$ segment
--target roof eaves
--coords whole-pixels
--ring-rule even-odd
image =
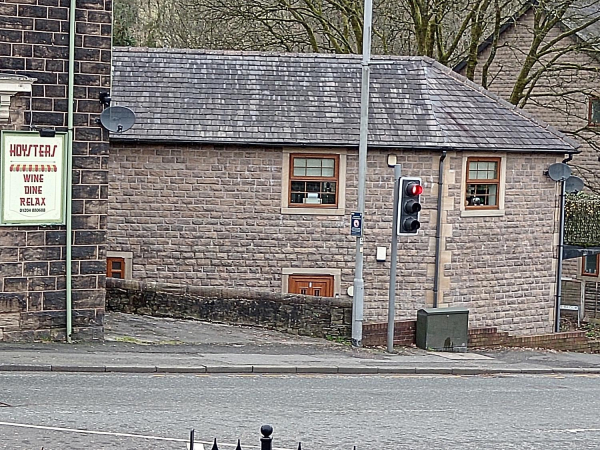
[[[205,140],[201,141],[188,139],[161,139],[138,137],[128,137],[120,135],[110,135],[110,142],[123,143],[129,142],[139,144],[168,144],[179,145],[183,144],[196,145],[218,145],[223,146],[232,145],[236,146],[269,147],[307,147],[320,148],[318,147],[354,148],[358,149],[358,143],[341,142],[337,143],[325,142],[315,142],[303,141],[299,142],[291,141],[255,141],[233,140]],[[482,150],[480,146],[467,146],[463,144],[451,143],[433,144],[403,143],[369,143],[368,147],[372,149],[408,149],[422,151],[440,151],[444,150],[461,152],[464,151]],[[535,153],[555,153],[559,154],[572,153],[581,153],[578,151],[564,147],[562,148],[536,148]],[[494,152],[521,153],[525,151],[522,147],[517,148],[513,147],[496,147],[485,151]]]

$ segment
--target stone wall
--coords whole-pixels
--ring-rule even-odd
[[[111,31],[111,0],[78,0],[76,16],[75,107],[74,124],[72,210],[73,244],[72,282],[73,339],[103,338],[106,224],[108,188],[107,181],[108,136],[96,122],[102,107],[98,99],[99,93],[110,90]],[[18,94],[11,99],[10,121],[0,124],[0,129],[21,130],[52,128],[60,132],[67,131],[67,95],[69,27],[69,0],[7,0],[0,3],[0,72],[35,77],[31,93]],[[0,341],[43,339],[65,339],[66,321],[66,291],[65,256],[66,226],[27,227],[0,227]]]
[[[208,288],[107,278],[107,310],[156,316],[203,320],[224,323],[259,326],[295,334],[319,337],[335,337],[350,338],[352,329],[351,318],[352,304],[350,300],[286,294],[286,295],[242,289]]]
[[[289,214],[281,212],[283,149],[257,146],[169,145],[111,143],[108,239],[111,252],[132,252],[132,276],[135,280],[237,289],[255,289],[282,294],[284,270],[312,270],[317,274],[332,268],[340,272],[340,290],[334,294],[349,300],[346,291],[354,282],[355,238],[350,236],[349,214],[356,209],[358,160],[355,150],[347,150],[346,213],[342,216]],[[557,156],[505,153],[503,161],[506,170],[505,209],[498,217],[475,217],[463,215],[461,200],[464,153],[448,152],[445,168],[442,256],[441,305],[468,307],[473,326],[492,326],[525,335],[552,331],[554,298],[557,185],[542,173]],[[379,322],[387,318],[393,190],[393,170],[387,166],[387,154],[395,154],[405,176],[421,176],[425,190],[422,197],[421,228],[417,236],[400,237],[398,255],[397,320],[416,318],[416,310],[432,304],[439,153],[404,150],[370,150],[368,157],[365,233],[364,238],[365,322]],[[388,248],[386,262],[376,262],[376,247]]]

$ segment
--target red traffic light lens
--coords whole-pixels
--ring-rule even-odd
[[[406,190],[408,195],[415,196],[421,195],[423,191],[423,187],[419,184],[415,183],[410,183],[412,184],[409,184]]]

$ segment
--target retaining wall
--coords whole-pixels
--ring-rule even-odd
[[[281,294],[240,289],[212,288],[107,278],[106,286],[107,290],[107,310],[164,317],[197,319],[224,323],[259,326],[295,334],[319,337],[351,337],[352,301],[347,299],[316,297],[292,294]]]

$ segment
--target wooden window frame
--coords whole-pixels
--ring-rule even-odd
[[[107,278],[113,278],[126,279],[126,265],[125,258],[119,257],[107,257],[107,265],[106,274]],[[112,262],[121,262],[121,270],[112,270]],[[113,274],[116,273],[120,273],[122,277],[114,277]]]
[[[600,254],[595,254],[597,255],[587,255],[582,257],[581,274],[582,276],[597,277],[600,275]],[[586,272],[586,260],[588,256],[595,256],[596,258],[596,270],[594,273],[590,273]]]
[[[590,98],[589,96],[588,115],[588,127],[600,127],[600,122],[593,122],[592,119],[592,115],[593,103],[597,102],[600,108],[600,97],[592,96]]]
[[[293,284],[299,282],[303,281],[308,282],[322,282],[326,283],[326,285],[324,295],[321,293],[315,296],[331,298],[334,297],[335,287],[335,279],[334,275],[330,275],[328,274],[324,275],[316,274],[312,275],[310,274],[290,274],[289,277],[288,286],[288,290],[291,291]],[[297,294],[304,295],[313,295],[309,294],[300,292]]]
[[[467,157],[466,165],[465,182],[464,191],[465,189],[465,210],[500,210],[501,183],[501,163],[502,165],[501,157]],[[466,201],[469,195],[467,190],[470,184],[494,184],[497,186],[496,199],[496,205],[488,206],[490,205],[470,205],[466,204]],[[497,162],[496,177],[495,179],[469,179],[469,168],[471,162]]]
[[[338,154],[332,155],[333,154],[291,153],[289,157],[289,167],[288,194],[287,203],[289,208],[315,208],[329,209],[338,208],[340,191],[340,158]],[[331,181],[336,182],[335,203],[325,204],[295,203],[291,202],[293,192],[292,191],[292,181]],[[293,176],[294,160],[298,158],[315,159],[334,159],[334,177],[297,176]]]

